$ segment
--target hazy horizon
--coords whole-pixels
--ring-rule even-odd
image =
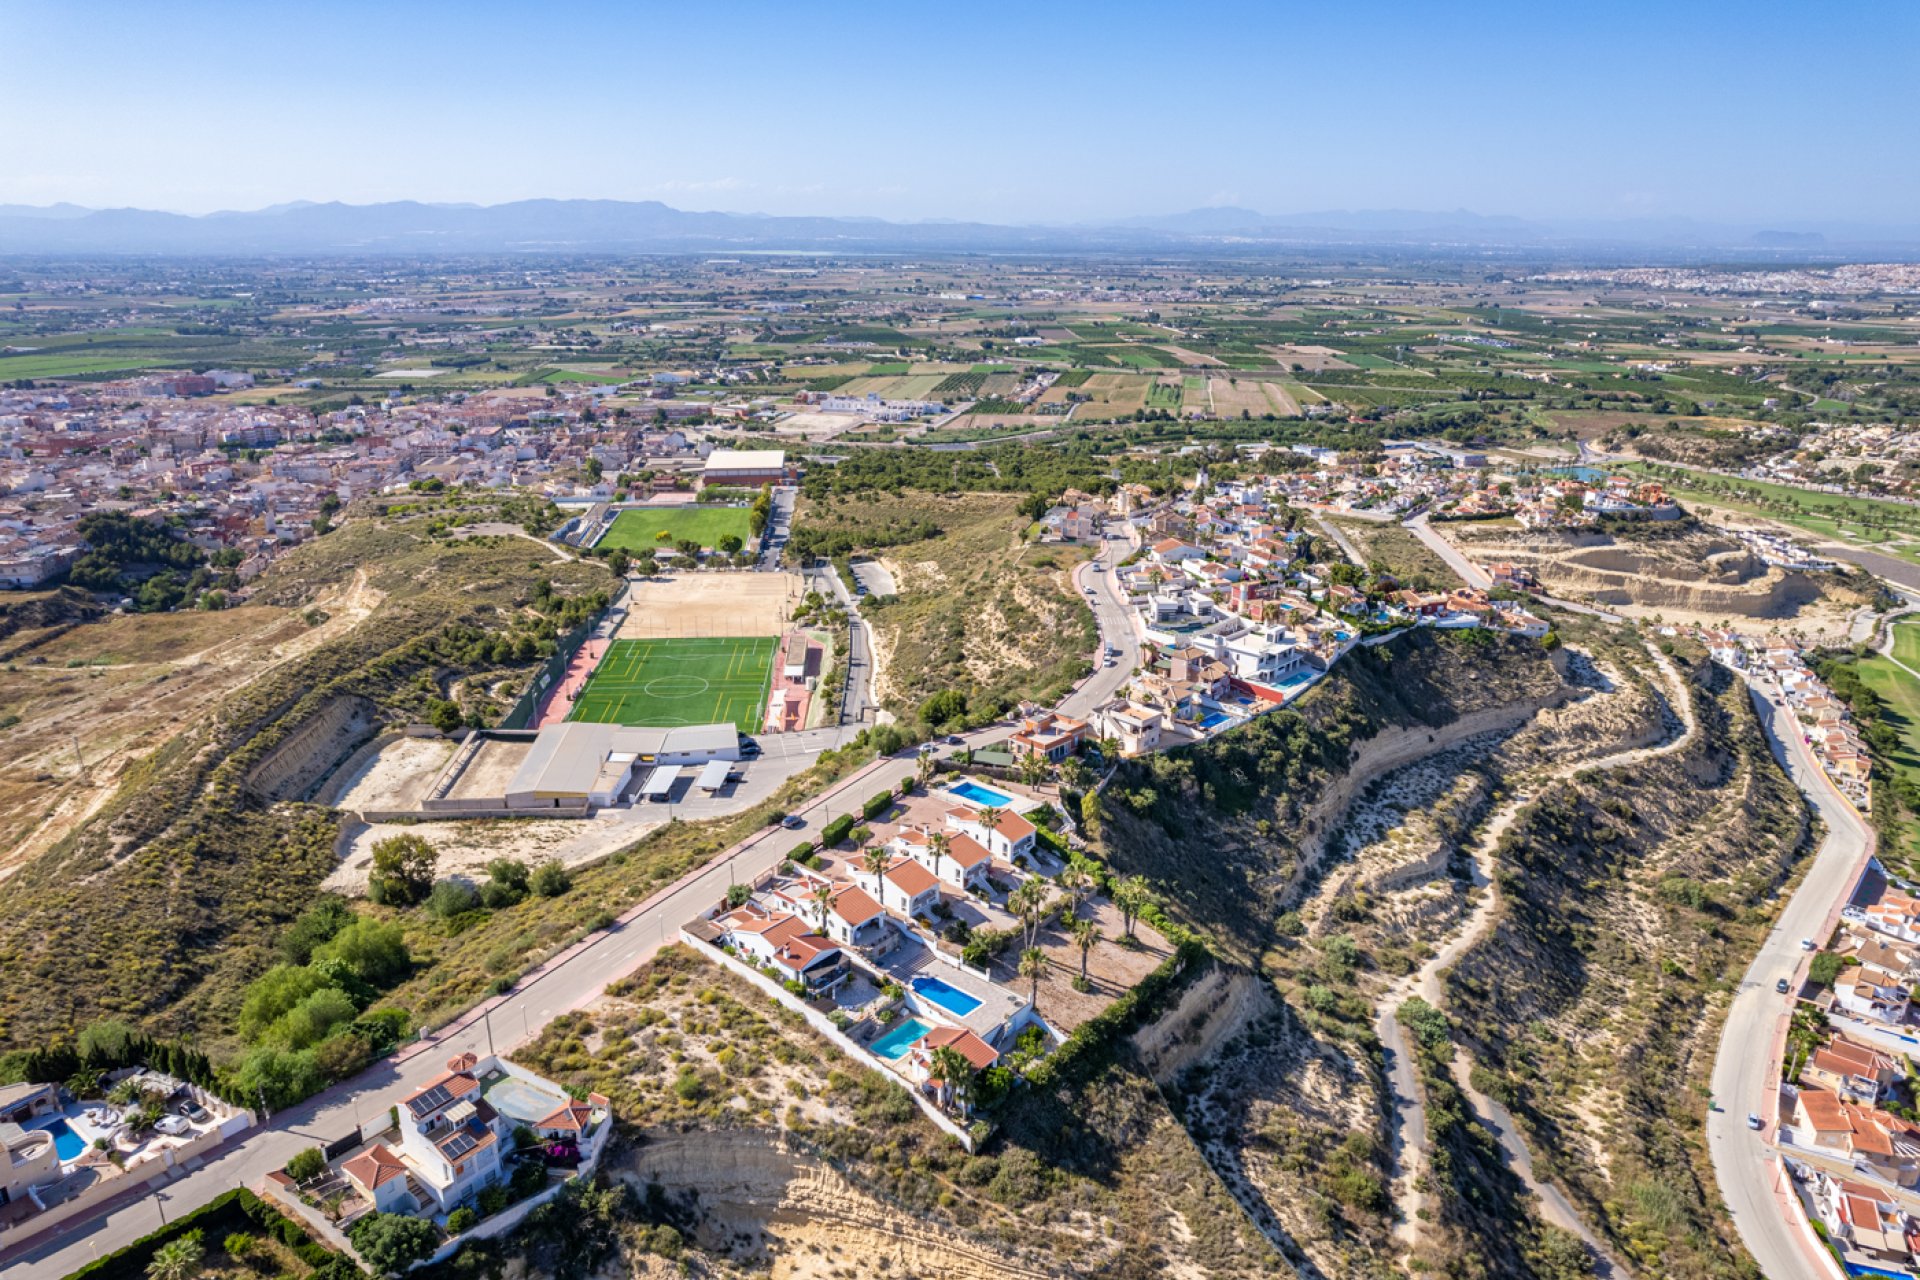
[[[761,2],[709,7],[344,2],[292,15],[209,0],[156,8],[114,1],[86,8],[19,0],[0,9],[0,42],[10,53],[0,112],[32,126],[0,132],[0,204],[130,207],[198,214],[306,201],[496,204],[530,198],[653,200],[693,210],[1027,224],[1097,223],[1227,204],[1279,215],[1326,210],[1459,210],[1531,220],[1672,218],[1787,226],[1908,222],[1920,204],[1909,60],[1920,10],[1876,4],[1817,14],[1790,4],[1623,5],[1572,13],[1507,2],[1435,8],[1390,2],[1334,14],[1322,6],[1224,4],[1174,21],[1165,9],[1136,3],[1029,10],[999,3],[921,13],[859,2],[801,16]],[[1848,68],[1843,109],[1810,63],[1780,53],[1810,49]]]

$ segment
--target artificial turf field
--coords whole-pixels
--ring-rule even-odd
[[[571,720],[655,727],[731,722],[747,733],[760,731],[777,639],[769,637],[714,637],[710,638],[615,640],[593,672],[568,716]]]
[[[751,536],[750,514],[746,508],[690,505],[679,507],[628,509],[619,512],[605,534],[598,541],[595,547],[611,549],[623,547],[632,552],[645,549],[672,551],[675,543],[683,539],[694,541],[709,549],[717,547],[721,538],[729,534],[739,537],[744,545]],[[669,535],[664,540],[658,536],[662,533]]]

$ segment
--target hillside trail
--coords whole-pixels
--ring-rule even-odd
[[[1595,760],[1580,761],[1518,776],[1519,789],[1493,814],[1471,851],[1472,883],[1480,895],[1462,928],[1415,973],[1398,981],[1382,995],[1373,1029],[1388,1054],[1391,1149],[1398,1221],[1393,1232],[1409,1253],[1417,1241],[1425,1195],[1417,1186],[1429,1166],[1423,1091],[1413,1067],[1410,1039],[1397,1017],[1398,1006],[1415,994],[1435,1008],[1444,1007],[1443,975],[1489,933],[1498,914],[1499,898],[1493,876],[1499,840],[1542,788],[1584,772],[1622,768],[1685,749],[1697,734],[1697,723],[1684,681],[1667,657],[1648,645],[1648,652],[1665,678],[1668,703],[1681,722],[1681,731],[1664,744],[1621,751]],[[1619,1266],[1559,1188],[1536,1177],[1530,1151],[1507,1109],[1471,1084],[1473,1060],[1465,1046],[1456,1045],[1451,1068],[1456,1082],[1486,1129],[1498,1139],[1510,1169],[1537,1198],[1545,1220],[1582,1238],[1596,1258],[1596,1275],[1611,1276]]]

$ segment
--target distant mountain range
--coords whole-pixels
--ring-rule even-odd
[[[1005,225],[960,221],[893,222],[871,218],[787,216],[682,211],[654,201],[536,199],[490,206],[396,202],[362,205],[297,201],[254,211],[228,211],[196,216],[128,208],[94,210],[66,203],[49,206],[0,205],[0,254],[149,254],[226,255],[725,252],[729,251],[1071,253],[1138,252],[1170,254],[1356,250],[1427,253],[1474,250],[1610,256],[1835,258],[1920,256],[1920,228],[1855,225],[1766,227],[1711,224],[1682,219],[1544,222],[1455,211],[1361,210],[1271,215],[1232,206],[1076,225]]]

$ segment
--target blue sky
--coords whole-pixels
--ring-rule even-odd
[[[537,196],[655,198],[683,208],[1004,221],[1092,220],[1231,203],[1275,213],[1346,208],[1455,209],[1533,217],[1914,221],[1920,212],[1920,5],[1767,3],[1263,3],[699,3],[256,3],[0,0],[0,202],[134,205],[200,212],[298,199],[500,201]]]

